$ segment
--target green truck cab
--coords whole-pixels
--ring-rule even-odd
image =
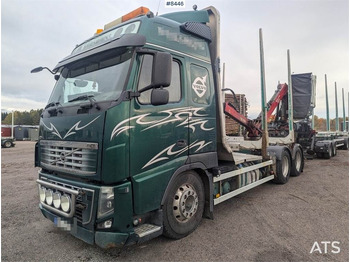
[[[35,164],[40,168],[38,182],[40,201],[39,207],[44,216],[83,241],[105,248],[142,242],[162,234],[175,239],[181,238],[193,232],[203,217],[211,217],[215,205],[237,194],[280,176],[276,182],[283,183],[288,181],[293,154],[288,148],[275,146],[270,148],[271,159],[262,159],[259,149],[254,148],[250,154],[235,152],[226,144],[222,128],[224,120],[220,95],[219,24],[218,12],[212,7],[198,11],[178,12],[156,16],[144,8],[140,9],[142,14],[105,30],[77,46],[70,55],[58,63],[53,70],[57,81],[40,122],[40,132],[35,154]],[[37,68],[34,73],[44,68]]]

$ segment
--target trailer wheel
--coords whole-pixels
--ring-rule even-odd
[[[273,181],[278,184],[284,184],[288,182],[290,176],[291,170],[291,159],[289,154],[285,149],[282,153],[281,160],[277,160],[276,163],[276,175]]]
[[[329,148],[327,153],[324,153],[323,157],[324,155],[324,158],[329,159],[332,157],[333,151],[333,147],[331,144],[330,148]]]
[[[334,144],[332,153],[332,157],[336,156],[337,154],[337,149],[336,144]]]
[[[323,154],[321,153],[316,153],[318,159],[319,158],[323,158]]]
[[[344,139],[344,146],[343,144],[342,149],[347,150],[348,150],[349,146],[349,141],[346,139]]]
[[[176,178],[172,184],[164,204],[163,209],[164,218],[163,221],[163,234],[167,237],[175,239],[179,239],[185,237],[195,230],[201,221],[203,213],[205,199],[203,182],[195,172],[186,172]]]
[[[5,141],[4,144],[5,149],[6,148],[10,148],[12,145],[11,141]]]
[[[290,176],[299,176],[303,169],[304,165],[304,160],[302,152],[300,148],[301,147],[298,147],[295,153],[295,155],[294,162],[292,159],[291,171]]]

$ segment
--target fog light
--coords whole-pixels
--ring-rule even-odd
[[[111,228],[112,226],[112,220],[108,220],[104,222],[104,227],[107,228]]]
[[[48,205],[52,205],[53,199],[53,191],[49,189],[47,191],[46,189],[45,196],[45,200]]]
[[[61,196],[61,208],[64,212],[68,212],[70,210],[71,204],[71,200],[69,196],[65,194],[66,195]]]
[[[61,194],[59,192],[55,192],[53,195],[53,204],[55,208],[59,209],[61,205]]]
[[[45,192],[46,194],[46,188],[41,186],[40,184],[39,186],[39,194],[40,200],[41,202],[45,202],[45,196],[46,198]]]
[[[110,219],[104,222],[100,223],[99,223],[97,227],[100,229],[104,229],[111,228],[113,223],[112,224],[112,219]]]

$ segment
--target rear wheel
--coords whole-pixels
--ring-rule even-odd
[[[176,178],[172,184],[163,206],[164,212],[163,211],[164,217],[163,223],[164,229],[163,234],[167,237],[175,239],[183,238],[195,230],[199,224],[202,218],[204,207],[205,196],[203,183],[199,176],[194,172],[186,172]]]
[[[291,170],[291,159],[289,154],[285,149],[282,153],[281,160],[277,160],[276,163],[276,175],[273,181],[278,184],[284,184],[288,182],[290,176]]]
[[[304,163],[303,155],[301,150],[300,147],[298,147],[295,153],[295,157],[293,161],[292,160],[292,165],[291,172],[290,176],[299,176],[303,169]]]

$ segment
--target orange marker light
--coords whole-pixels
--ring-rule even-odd
[[[101,33],[105,30],[101,29],[97,29],[96,34],[95,32],[96,35]]]
[[[111,28],[117,25],[139,16],[145,15],[150,11],[149,8],[144,7],[140,7],[123,16],[109,23],[104,26],[104,30],[110,29]]]
[[[122,17],[122,22],[124,22],[134,18],[138,16],[145,15],[150,11],[148,8],[144,7],[140,7],[123,16]]]

